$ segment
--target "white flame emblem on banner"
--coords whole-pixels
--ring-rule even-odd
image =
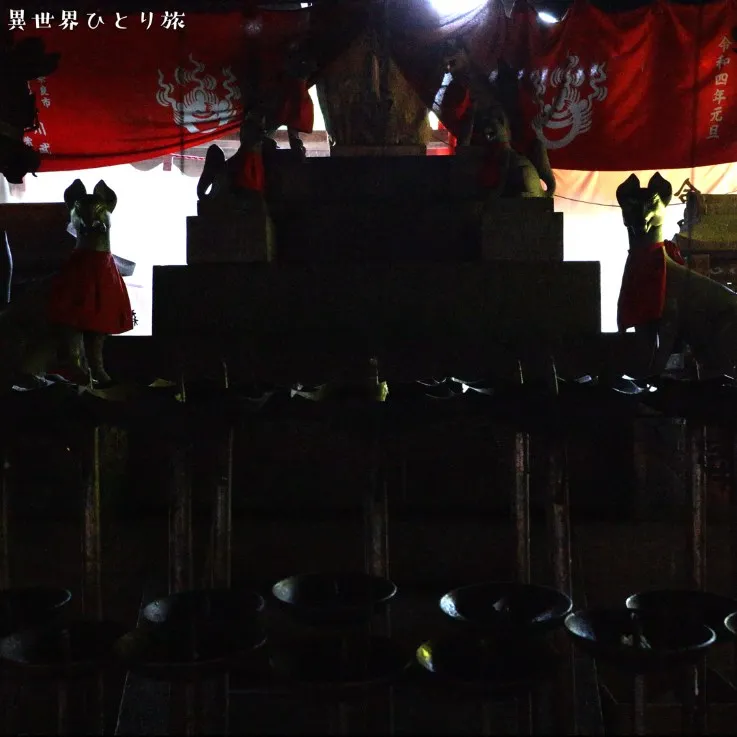
[[[591,129],[594,101],[602,102],[607,96],[608,90],[603,84],[607,79],[605,68],[606,63],[592,64],[588,77],[591,92],[583,98],[580,90],[587,76],[585,72],[579,65],[579,57],[569,52],[565,67],[556,67],[550,75],[549,82],[551,88],[561,88],[552,103],[545,102],[548,78],[548,69],[534,69],[530,74],[530,79],[535,89],[535,98],[540,111],[533,121],[533,127],[548,149],[558,149],[567,146],[579,135]],[[553,131],[566,131],[562,137],[549,138],[546,134],[546,129]]]
[[[237,80],[230,67],[223,67],[221,85],[228,93],[222,98],[215,93],[219,80],[209,74],[202,75],[205,69],[205,65],[195,60],[191,53],[188,58],[192,65],[192,70],[177,66],[174,77],[177,86],[182,87],[194,85],[179,100],[173,97],[175,85],[166,82],[163,72],[159,69],[158,74],[159,90],[156,96],[157,102],[164,107],[170,106],[173,110],[175,123],[191,133],[208,133],[233,120],[237,110],[234,101],[240,100],[240,92],[237,86]]]

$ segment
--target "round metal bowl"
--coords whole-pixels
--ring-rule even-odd
[[[265,644],[266,638],[264,627],[252,621],[245,623],[235,631],[224,630],[214,625],[194,626],[188,634],[180,629],[171,630],[165,626],[140,627],[122,636],[115,645],[116,656],[126,668],[150,677],[172,680],[190,678],[195,671],[199,673],[220,673],[231,669]]]
[[[368,622],[373,614],[380,610],[396,595],[397,587],[391,580],[362,573],[310,573],[297,575],[281,580],[272,587],[273,595],[295,619],[307,624],[319,626],[337,626],[358,624]]]
[[[229,589],[201,589],[182,592],[153,600],[144,607],[142,614],[143,621],[149,624],[165,626],[170,630],[181,629],[188,631],[193,626],[207,625],[222,628],[227,630],[238,629],[244,622],[257,620],[265,605],[262,595],[249,590]]]
[[[17,632],[44,626],[56,620],[71,599],[71,593],[68,589],[45,587],[23,587],[0,590],[0,638]]]
[[[118,655],[129,667],[164,677],[194,668],[216,670],[221,669],[261,646],[266,640],[261,614],[265,603],[263,597],[253,591],[233,589],[204,589],[183,592],[154,600],[143,608],[141,626],[120,639],[116,647]]]
[[[693,623],[704,624],[715,632],[718,643],[732,638],[726,627],[725,620],[730,613],[737,611],[737,600],[712,593],[693,590],[670,590],[664,589],[637,593],[627,598],[626,605],[628,609],[687,619]]]
[[[81,675],[108,667],[116,663],[115,644],[125,631],[124,627],[116,623],[84,620],[76,620],[44,628],[27,629],[0,639],[0,659],[8,665],[26,668],[49,675]]]
[[[655,671],[697,662],[717,639],[714,631],[705,625],[684,619],[647,612],[640,612],[624,608],[610,609],[582,610],[569,615],[565,621],[566,630],[580,649],[594,657],[634,672]]]
[[[737,637],[737,612],[734,612],[727,617],[724,622],[725,629],[734,637]]]
[[[545,632],[562,624],[565,618],[572,610],[572,603],[569,597],[554,589],[541,586],[502,582],[490,582],[464,586],[445,594],[440,601],[440,608],[448,616],[488,635],[510,636],[525,636]]]

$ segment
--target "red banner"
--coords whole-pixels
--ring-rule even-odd
[[[136,162],[208,142],[238,128],[243,105],[238,79],[256,58],[268,59],[258,73],[268,83],[280,77],[269,66],[283,59],[278,52],[294,40],[307,39],[315,48],[318,65],[328,62],[337,53],[359,26],[344,21],[342,37],[330,45],[312,34],[318,21],[311,12],[256,11],[221,14],[187,14],[170,22],[175,13],[137,13],[109,15],[79,14],[77,26],[62,25],[60,14],[49,22],[49,28],[38,28],[35,16],[25,17],[25,28],[11,33],[42,37],[48,51],[62,54],[57,72],[30,83],[39,107],[39,130],[28,134],[27,141],[42,154],[42,171],[72,170]]]
[[[474,56],[492,61],[503,42],[506,56],[524,75],[523,105],[529,120],[536,120],[555,168],[589,170],[631,170],[685,168],[737,161],[737,57],[733,35],[737,22],[737,0],[720,0],[699,7],[658,0],[631,12],[605,13],[584,0],[577,0],[560,23],[546,26],[530,11],[516,12],[508,22],[499,12],[500,2],[445,27],[419,15],[414,25],[394,23],[391,39],[398,62],[428,105],[442,78],[440,43],[457,32],[469,36]],[[31,83],[39,105],[40,130],[27,137],[44,158],[42,170],[67,170],[135,162],[208,142],[236,128],[242,106],[237,78],[256,56],[263,60],[265,78],[273,78],[273,63],[264,61],[295,38],[309,37],[323,64],[329,62],[361,27],[363,20],[357,11],[351,17],[342,9],[362,5],[345,1],[319,16],[314,12],[247,11],[227,14],[185,14],[183,29],[170,21],[174,13],[139,13],[93,16],[81,13],[76,27],[66,30],[55,17],[48,28],[37,29],[34,17],[27,17],[25,30],[10,33],[42,36],[48,50],[61,52],[60,68],[48,78]]]
[[[508,25],[505,56],[524,72],[523,105],[529,119],[536,119],[555,168],[586,170],[637,170],[682,168],[737,162],[737,41],[732,37],[737,23],[737,0],[723,0],[699,6],[656,0],[634,11],[607,13],[582,0],[577,0],[560,23],[548,26],[540,23],[531,11],[514,13]]]

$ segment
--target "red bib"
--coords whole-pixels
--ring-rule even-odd
[[[120,334],[133,329],[133,318],[127,289],[111,253],[76,248],[57,274],[53,277],[47,311],[49,322],[68,325],[80,330],[106,334]]]
[[[265,187],[265,174],[262,153],[258,151],[239,150],[232,159],[238,159],[230,163],[231,171],[232,184],[240,188],[263,192]]]
[[[484,146],[484,151],[480,168],[478,174],[478,185],[483,188],[493,189],[499,186],[501,182],[500,175],[500,169],[501,155],[504,149],[498,143],[487,141]]]
[[[618,303],[617,323],[620,330],[642,325],[661,318],[665,304],[666,286],[666,271],[665,254],[678,263],[685,266],[685,262],[676,244],[670,241],[648,244],[630,249],[624,270]]]
[[[278,126],[285,125],[292,130],[303,133],[312,133],[314,124],[314,106],[308,91],[307,83],[303,80],[297,79],[285,79],[280,89],[281,95],[273,123]]]

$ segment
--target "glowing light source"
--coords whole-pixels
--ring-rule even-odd
[[[548,24],[553,24],[558,22],[558,18],[546,11],[542,11],[538,13],[538,17],[541,22]]]
[[[488,0],[429,0],[432,7],[442,16],[460,16],[482,8],[487,4]]]

